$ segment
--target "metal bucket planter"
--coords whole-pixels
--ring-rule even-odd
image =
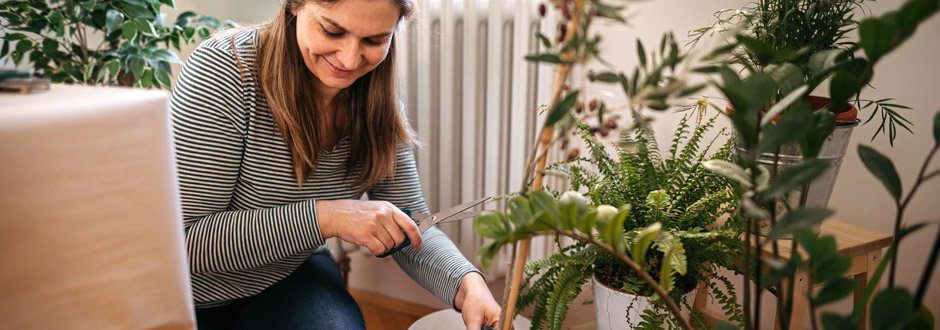
[[[846,104],[851,109],[838,113],[835,118],[836,124],[834,130],[827,138],[823,144],[818,156],[819,159],[830,161],[830,166],[824,174],[814,180],[808,185],[788,195],[788,201],[791,207],[801,206],[827,206],[830,198],[846,151],[850,141],[852,132],[859,122],[857,118],[857,109],[854,105]],[[803,162],[802,152],[798,143],[790,143],[781,147],[779,156],[777,157],[775,177],[779,176],[782,172]],[[814,111],[826,106],[831,102],[829,98],[809,96],[806,100]],[[775,158],[774,153],[763,153],[758,156],[758,163],[764,166],[769,170],[774,168]],[[786,207],[781,203],[777,203],[777,215],[783,215],[786,211]],[[760,233],[765,235],[769,230],[769,223],[762,223]],[[819,224],[813,228],[818,235],[819,229]],[[737,152],[747,152],[742,148],[738,147]],[[731,112],[730,103],[728,107]]]

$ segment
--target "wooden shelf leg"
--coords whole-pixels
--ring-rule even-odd
[[[869,251],[866,258],[867,264],[866,271],[854,276],[857,282],[857,286],[855,292],[853,302],[857,304],[876,269],[878,265],[881,261],[882,253],[880,249],[873,251]],[[871,302],[871,298],[878,292],[880,284],[876,284],[872,295],[869,300],[867,305],[861,314],[861,318],[858,324],[858,329],[865,330],[870,330],[870,326],[867,321],[869,317],[868,312]]]
[[[793,295],[793,308],[790,319],[789,330],[802,330],[808,306],[807,301],[806,292],[808,292],[806,274],[801,271],[797,271],[794,280],[798,282]],[[780,293],[785,295],[788,290],[789,281],[784,280],[782,283]],[[774,323],[774,329],[780,330],[780,315],[777,313]]]

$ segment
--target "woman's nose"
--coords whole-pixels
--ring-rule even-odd
[[[349,37],[346,40],[337,53],[337,57],[341,65],[343,70],[353,70],[359,67],[362,56],[360,50],[358,39]]]

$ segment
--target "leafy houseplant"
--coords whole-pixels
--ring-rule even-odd
[[[703,138],[715,122],[715,117],[691,130],[687,118],[683,118],[676,131],[667,158],[661,155],[652,132],[644,128],[622,138],[619,144],[636,150],[632,153],[617,147],[615,159],[609,154],[604,146],[591,134],[587,125],[581,125],[580,134],[590,152],[592,158],[579,158],[554,164],[548,167],[566,174],[574,191],[586,188],[592,206],[611,205],[630,205],[630,211],[623,221],[621,234],[627,247],[642,246],[642,240],[653,240],[647,253],[634,249],[632,255],[663,288],[670,291],[671,299],[681,301],[683,294],[696,288],[700,281],[707,284],[732,319],[741,318],[734,293],[727,294],[712,280],[731,283],[717,272],[722,267],[733,268],[733,255],[740,250],[740,227],[732,221],[717,225],[717,219],[737,202],[727,179],[706,170],[701,164],[715,140],[704,146]],[[560,247],[562,251],[544,259],[527,264],[527,283],[532,286],[520,299],[517,308],[523,309],[535,303],[535,312],[532,317],[534,327],[560,328],[572,299],[579,293],[582,284],[593,276],[605,286],[620,289],[629,294],[644,297],[656,296],[654,290],[641,280],[635,272],[595,246],[581,242],[569,247]],[[677,327],[679,323],[663,309],[654,305],[652,309],[635,306],[635,310],[642,310],[642,320],[614,320],[647,329]],[[731,160],[731,141],[727,141],[710,159]],[[582,163],[597,169],[598,174],[591,173]],[[611,316],[625,311],[610,311]],[[684,307],[691,309],[687,300]]]
[[[817,237],[807,228],[819,223],[834,212],[823,207],[794,207],[781,218],[776,205],[785,202],[786,195],[816,178],[829,166],[828,161],[815,158],[826,137],[825,128],[833,124],[830,111],[814,111],[799,96],[798,89],[809,90],[806,85],[797,88],[788,96],[779,99],[779,87],[787,82],[769,72],[746,66],[741,75],[726,66],[718,69],[722,81],[716,84],[736,110],[727,114],[740,135],[743,151],[736,160],[736,164],[719,161],[706,162],[707,167],[734,181],[742,195],[740,214],[745,218],[745,228],[753,228],[756,222],[768,219],[772,227],[765,241],[745,231],[744,265],[767,264],[771,269],[765,274],[762,267],[744,267],[744,322],[739,325],[747,330],[761,327],[760,298],[765,288],[779,288],[784,281],[793,283],[796,270],[808,273],[806,287],[822,286],[819,291],[795,292],[791,284],[787,290],[775,290],[779,328],[790,328],[789,316],[793,311],[793,295],[806,295],[814,330],[819,328],[816,316],[818,308],[838,300],[855,291],[855,279],[843,276],[853,263],[848,257],[838,255],[835,240],[832,236]],[[912,195],[923,182],[939,175],[940,171],[926,173],[930,160],[939,148],[935,145],[924,164],[910,193],[903,201],[900,181],[889,159],[869,148],[860,145],[859,154],[867,168],[888,188],[898,208],[898,214],[895,220],[894,242],[850,314],[821,313],[822,326],[827,329],[854,329],[861,321],[870,322],[873,329],[933,329],[932,315],[921,304],[932,269],[925,270],[915,295],[907,289],[893,286],[899,241],[910,232],[925,227],[921,224],[902,227],[903,213]],[[868,18],[858,23],[860,42],[845,49],[829,50],[818,71],[830,77],[830,103],[839,104],[857,96],[870,81],[877,63],[911,36],[919,24],[940,10],[940,2],[933,0],[909,0],[898,10],[876,17]],[[759,164],[757,154],[770,151],[777,158],[781,145],[798,141],[806,157],[804,162],[779,173]],[[793,251],[803,247],[813,263],[807,263],[794,253],[787,262],[779,258],[778,238],[793,234]],[[873,292],[890,261],[888,288],[873,297]],[[931,269],[937,260],[940,241],[939,234],[927,263]],[[772,246],[773,256],[768,258],[754,251],[755,246]],[[934,137],[940,146],[940,113],[934,120]],[[872,305],[869,319],[861,319],[869,301]],[[719,328],[736,328],[729,323],[720,323]]]
[[[854,17],[858,12],[866,10],[865,0],[757,0],[738,10],[723,10],[716,13],[717,22],[711,26],[691,31],[693,45],[706,35],[735,26],[741,30],[736,32],[736,39],[743,47],[727,64],[739,64],[751,70],[769,73],[779,82],[777,99],[787,96],[804,85],[806,89],[798,91],[797,95],[804,97],[812,93],[835,72],[831,65],[835,62],[844,60],[843,55],[850,61],[853,54],[844,51],[855,45],[846,39],[848,34],[856,30],[857,22]],[[874,107],[865,124],[880,114],[881,123],[871,139],[884,132],[892,145],[899,129],[909,130],[912,123],[901,115],[897,110],[910,110],[905,106],[892,103],[892,99],[866,100],[856,98],[854,104],[860,111]],[[850,106],[842,106],[848,99],[838,99],[830,103],[828,98],[821,102],[813,102],[814,110],[828,108],[837,114],[837,125],[853,125],[856,115],[844,113],[854,111]]]
[[[170,63],[182,63],[173,49],[180,50],[180,45],[192,43],[197,35],[204,40],[209,37],[212,29],[221,29],[223,25],[218,19],[189,12],[181,13],[174,24],[166,23],[166,14],[160,13],[163,5],[175,8],[174,0],[113,0],[59,1],[31,0],[27,1],[5,1],[0,4],[0,16],[3,20],[2,27],[6,33],[0,50],[0,59],[10,59],[17,66],[25,59],[36,70],[41,70],[53,82],[149,87],[171,88]],[[235,23],[225,22],[230,27]]]

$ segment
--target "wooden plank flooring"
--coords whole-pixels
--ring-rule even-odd
[[[413,323],[420,318],[438,310],[438,309],[403,301],[371,292],[349,288],[349,291],[357,302],[364,315],[366,323],[367,330],[406,330]]]

